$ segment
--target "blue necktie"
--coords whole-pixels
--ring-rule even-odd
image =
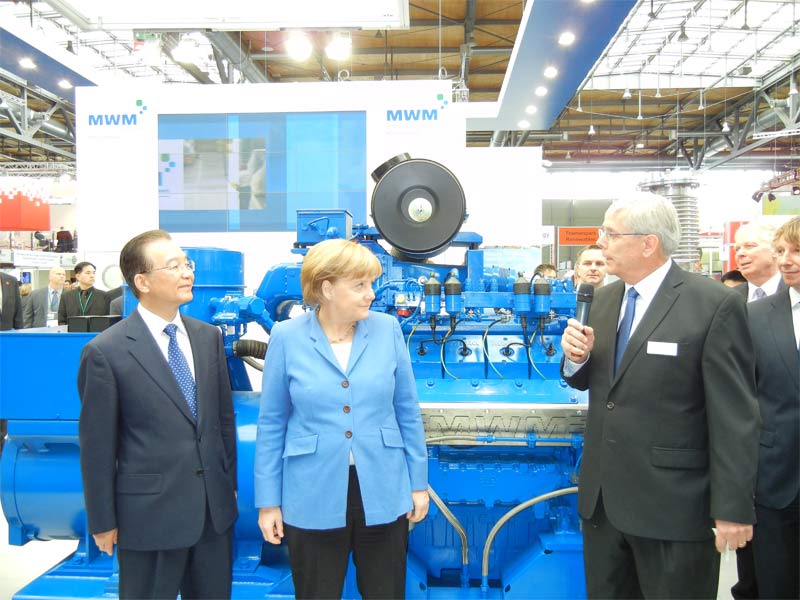
[[[53,291],[51,297],[50,308],[50,312],[55,312],[58,310],[59,300],[59,294],[57,291]]]
[[[620,323],[617,335],[614,370],[616,374],[627,346],[631,331],[635,313],[635,304],[638,294],[632,286],[627,293],[627,298],[625,310],[623,317]]]
[[[185,356],[178,345],[176,336],[177,328],[176,324],[170,323],[164,328],[164,332],[169,336],[168,357],[169,365],[185,398],[193,416],[197,418],[196,395],[196,384],[188,364]]]

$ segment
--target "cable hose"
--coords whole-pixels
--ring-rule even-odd
[[[256,340],[242,339],[233,343],[232,349],[233,355],[240,358],[249,357],[257,358],[263,360],[265,357],[268,345],[266,342]]]

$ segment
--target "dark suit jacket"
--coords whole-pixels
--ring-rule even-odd
[[[40,327],[46,326],[47,322],[47,315],[49,311],[49,285],[47,287],[36,289],[29,296],[28,301],[23,310],[23,323],[25,328]],[[60,303],[60,298],[63,293],[63,289],[58,298]]]
[[[2,307],[0,307],[0,331],[23,328],[22,307],[22,302],[17,279],[10,275],[4,273],[0,273],[0,285],[2,285]]]
[[[759,425],[755,388],[752,346],[747,327],[745,304],[740,295],[704,277],[685,272],[674,263],[630,340],[616,376],[612,375],[616,341],[616,331],[625,284],[619,280],[596,291],[588,323],[595,331],[595,344],[587,363],[566,381],[574,388],[589,389],[589,409],[580,477],[579,512],[585,518],[592,517],[601,489],[606,516],[617,529],[629,534],[663,540],[698,541],[712,537],[712,518],[751,524],[755,519],[753,502]],[[666,342],[676,350],[676,356],[658,354],[647,342]]]
[[[203,530],[207,505],[216,532],[223,533],[236,519],[236,438],[231,389],[220,331],[215,327],[186,316],[182,316],[191,343],[197,380],[197,422],[192,416],[185,399],[166,360],[137,310],[128,318],[106,330],[84,347],[78,375],[78,388],[82,403],[80,426],[81,465],[89,528],[92,535],[118,528],[119,548],[134,550],[159,550],[190,547],[198,541]]]
[[[85,312],[82,311],[79,301],[79,295],[81,290],[77,289],[73,290],[68,290],[62,293],[59,304],[58,315],[58,324],[63,325],[68,323],[68,318],[74,316],[105,315],[109,314],[109,301],[105,292],[92,287],[90,288],[91,296],[88,300]]]
[[[743,283],[734,287],[730,288],[740,293],[744,298],[747,303],[749,292],[749,287],[748,283]],[[783,279],[781,279],[776,290],[776,295],[788,289]]]
[[[794,335],[789,292],[787,288],[783,291],[748,305],[749,323],[755,351],[758,398],[762,421],[759,456],[756,503],[774,509],[783,509],[797,497],[800,486],[800,361]]]

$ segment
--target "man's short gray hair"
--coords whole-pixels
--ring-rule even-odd
[[[773,241],[775,234],[777,228],[773,224],[762,221],[751,221],[740,226],[737,230],[734,238],[740,234],[745,235],[752,235],[764,245],[768,247],[772,246]]]
[[[681,237],[681,230],[677,213],[672,203],[660,196],[652,194],[648,194],[615,201],[606,212],[607,217],[623,210],[621,217],[629,233],[653,234],[658,237],[664,256],[669,257],[677,250]]]

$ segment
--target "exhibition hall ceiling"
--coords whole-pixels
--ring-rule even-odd
[[[21,169],[63,169],[74,163],[74,87],[131,78],[203,85],[245,85],[257,82],[339,81],[445,79],[452,82],[454,102],[491,103],[493,115],[468,120],[467,144],[473,146],[542,146],[547,167],[554,169],[705,169],[723,166],[770,169],[778,172],[797,167],[798,116],[797,71],[800,66],[800,7],[796,0],[359,0],[348,2],[321,0],[252,3],[247,0],[210,1],[178,2],[100,2],[96,0],[53,0],[46,2],[0,2],[0,169],[8,170],[16,161]],[[348,57],[330,58],[328,45],[351,46]],[[296,59],[297,43],[306,43],[307,58]],[[27,70],[18,62],[28,55],[37,66]]]

